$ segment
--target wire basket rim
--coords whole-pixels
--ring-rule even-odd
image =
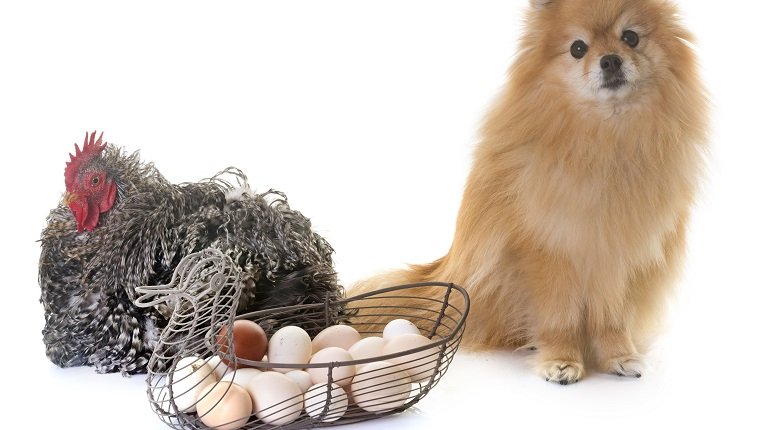
[[[446,306],[451,306],[448,301],[450,291],[454,290],[461,294],[463,301],[462,310],[456,309],[461,313],[455,326],[451,329],[449,334],[438,340],[433,341],[429,344],[391,354],[355,360],[318,363],[279,363],[249,360],[236,357],[238,363],[247,366],[257,368],[289,368],[296,369],[329,368],[348,366],[357,366],[378,361],[387,361],[391,359],[420,352],[429,349],[437,348],[448,344],[464,328],[470,307],[470,299],[465,289],[454,283],[450,283],[434,281],[396,285],[325,303],[297,305],[267,309],[236,315],[233,319],[253,319],[276,312],[286,312],[292,310],[328,307],[372,298],[374,296],[396,291],[424,287],[441,287],[449,290],[441,308],[438,312],[442,314]]]

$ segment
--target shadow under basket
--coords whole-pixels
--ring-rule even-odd
[[[227,257],[215,250],[205,250],[182,259],[169,285],[138,288],[140,306],[156,306],[165,301],[175,308],[148,365],[147,392],[151,408],[164,423],[175,429],[297,429],[349,424],[403,412],[424,398],[446,373],[460,344],[469,308],[469,299],[465,290],[455,284],[434,282],[396,286],[332,302],[275,308],[235,316],[241,288],[237,269]],[[299,326],[313,337],[319,331],[338,323],[354,327],[364,337],[381,336],[385,323],[394,319],[405,319],[415,324],[422,335],[431,340],[421,346],[391,354],[343,362],[291,364],[244,360],[235,356],[231,335],[233,322],[240,319],[255,321],[264,329],[269,339],[280,328],[291,325]],[[244,368],[266,371],[276,368],[283,372],[294,370],[320,370],[327,373],[326,386],[278,399],[274,403],[257,406],[257,398],[252,395],[253,411],[247,416],[236,415],[225,421],[216,421],[210,426],[206,415],[215,413],[214,408],[226,408],[224,398],[231,390],[230,385],[218,381],[219,377],[245,387]],[[354,376],[346,377],[341,370],[353,366]],[[203,396],[215,397],[210,401]]]

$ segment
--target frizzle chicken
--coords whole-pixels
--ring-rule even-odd
[[[170,317],[168,309],[140,308],[134,305],[136,286],[166,283],[183,256],[210,247],[220,249],[242,268],[245,287],[241,296],[238,313],[271,307],[307,303],[320,303],[342,297],[344,291],[338,284],[331,257],[333,250],[326,240],[312,231],[309,219],[289,207],[285,195],[275,191],[256,194],[248,188],[245,175],[235,168],[229,168],[212,178],[196,183],[170,184],[152,164],[141,162],[137,153],[128,155],[121,149],[105,143],[93,133],[86,135],[82,149],[77,146],[65,170],[66,191],[60,204],[50,212],[41,239],[39,282],[45,314],[44,341],[48,358],[60,367],[91,365],[99,372],[143,373],[160,332]]]

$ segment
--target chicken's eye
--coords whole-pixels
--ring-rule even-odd
[[[96,175],[97,176],[93,176],[91,180],[91,185],[94,187],[98,185],[99,185],[100,181],[100,177]]]

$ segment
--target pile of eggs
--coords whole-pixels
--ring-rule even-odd
[[[414,383],[424,383],[434,374],[438,349],[424,347],[432,344],[431,340],[421,334],[416,326],[408,320],[396,319],[385,325],[382,336],[362,337],[354,328],[346,325],[329,326],[312,339],[298,326],[287,326],[280,329],[268,339],[263,329],[252,321],[238,320],[233,323],[232,340],[236,357],[252,361],[286,365],[291,367],[251,368],[240,363],[235,367],[226,357],[226,328],[220,332],[217,339],[221,356],[214,356],[206,360],[193,356],[184,357],[178,361],[171,376],[171,390],[176,405],[181,412],[196,413],[207,427],[222,430],[235,430],[244,426],[252,414],[268,425],[286,425],[296,420],[304,411],[315,420],[330,422],[340,419],[348,409],[349,401],[365,411],[379,413],[391,410],[403,405],[409,398]],[[370,360],[375,357],[400,354],[385,361]],[[305,363],[331,365],[319,367],[301,367]],[[410,354],[402,353],[415,348],[423,350]],[[352,364],[356,360],[366,360],[365,364]]]

